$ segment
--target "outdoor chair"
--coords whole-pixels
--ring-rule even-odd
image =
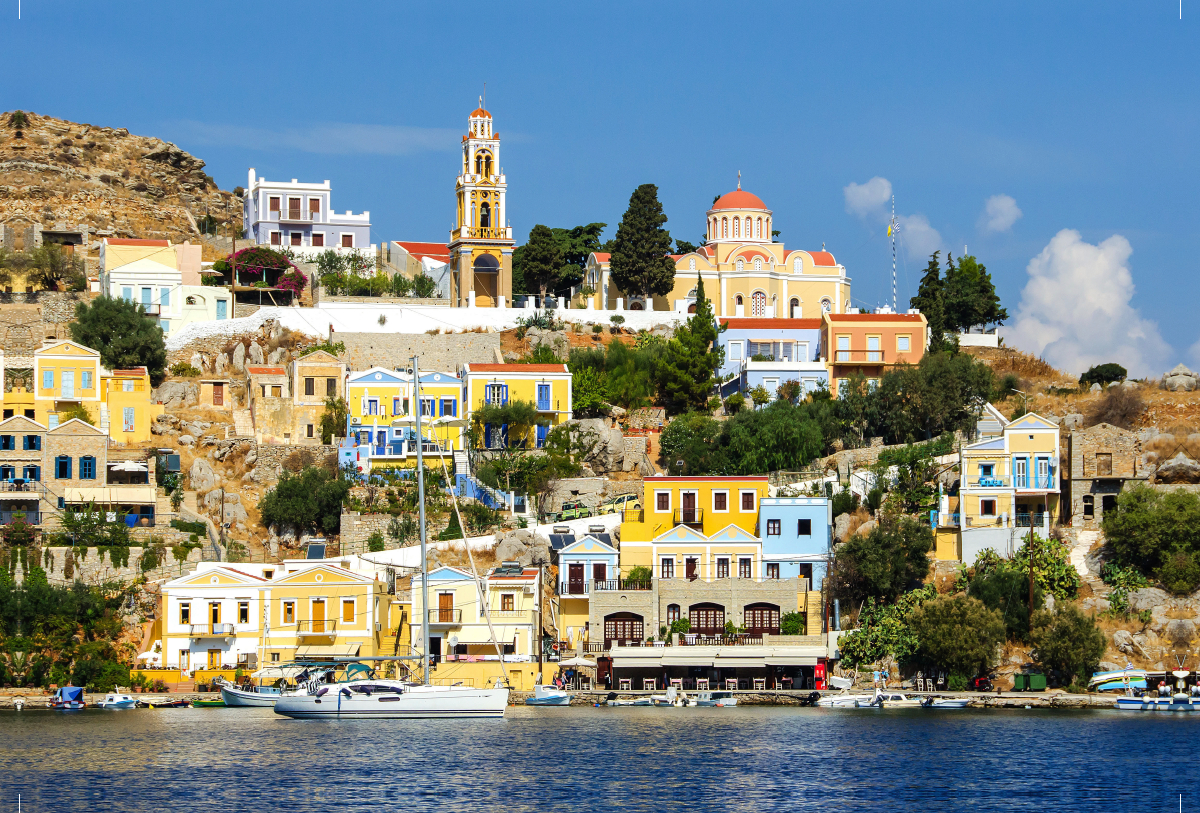
[[[656,690],[656,679],[650,678],[646,678],[643,682],[645,692],[646,691],[652,691]]]
[[[632,679],[626,678],[620,678],[619,681],[619,689],[622,691],[630,691],[632,688]]]
[[[732,691],[736,691],[738,688],[738,680],[735,678],[726,678],[726,686],[727,690]]]
[[[683,690],[683,679],[675,678],[670,680],[670,685],[681,691]]]
[[[766,678],[754,678],[754,690],[766,690]]]
[[[709,679],[702,678],[698,678],[696,681],[696,690],[709,690]]]

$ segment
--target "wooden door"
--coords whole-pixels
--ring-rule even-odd
[[[209,669],[217,669],[221,667],[221,650],[217,649],[209,649],[207,653],[208,657],[207,664]]]
[[[607,581],[607,574],[606,563],[593,563],[593,580],[597,582]]]
[[[574,595],[583,594],[585,591],[585,580],[584,575],[585,569],[583,563],[570,563],[568,566],[568,593]]]
[[[451,593],[443,593],[438,595],[438,619],[440,623],[452,623],[454,620],[454,595]]]
[[[688,580],[692,580],[697,579],[698,559],[694,557],[688,557],[685,561],[685,575]]]
[[[325,603],[323,599],[312,601],[312,631],[315,633],[321,633],[325,632],[325,621],[326,617],[325,610]]]
[[[223,396],[224,392],[222,384],[213,384],[213,391],[212,402],[214,406],[223,406]]]
[[[220,603],[210,603],[210,622],[211,626],[210,633],[215,634],[218,632],[217,628],[221,622]]]
[[[181,671],[187,671],[190,667],[190,652],[187,650],[179,650],[179,664]]]
[[[681,496],[682,504],[682,522],[687,523],[692,523],[696,522],[696,496],[695,492],[683,492]]]

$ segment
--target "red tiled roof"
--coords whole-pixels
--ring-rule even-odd
[[[723,317],[718,321],[734,329],[819,329],[822,324],[821,318],[787,318]]]
[[[831,253],[826,251],[810,251],[809,253],[813,259],[814,265],[821,266],[833,266],[837,265],[836,261]]]
[[[246,369],[247,373],[263,375],[286,375],[286,370],[282,367],[252,366],[247,366]]]
[[[721,196],[712,206],[711,210],[734,209],[768,209],[762,200],[755,195],[744,190],[739,189]]]
[[[597,262],[601,263],[610,262],[611,253],[602,252],[593,252],[592,254],[596,259]]]
[[[912,321],[919,322],[923,317],[919,314],[842,314],[828,313],[827,316],[833,321],[887,322],[888,321]]]
[[[144,376],[147,372],[147,368],[143,366],[141,367],[117,370],[113,371],[114,376]]]
[[[127,238],[106,238],[106,244],[111,245],[140,246],[161,247],[167,247],[171,245],[168,240],[141,239]]]
[[[400,246],[410,253],[417,254],[441,255],[448,256],[449,254],[448,245],[434,242],[406,241],[394,241],[395,244]]]
[[[509,364],[487,363],[472,363],[467,365],[470,372],[537,372],[556,373],[567,372],[566,364],[525,364],[515,363]]]

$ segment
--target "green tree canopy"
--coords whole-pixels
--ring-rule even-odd
[[[931,565],[928,556],[933,547],[933,535],[931,529],[910,518],[898,518],[884,514],[868,535],[857,534],[836,547],[834,558],[827,581],[835,597],[856,605],[871,596],[889,602],[927,577]]]
[[[964,332],[973,327],[1004,323],[1008,317],[1007,311],[1001,305],[989,272],[973,255],[961,256],[957,268],[948,254],[943,303],[947,329],[957,332]]]
[[[1029,585],[1028,575],[1012,568],[1000,568],[971,579],[968,588],[968,595],[981,601],[990,609],[1000,612],[1008,637],[1015,640],[1028,640],[1030,629],[1029,607],[1028,603]],[[1040,608],[1044,599],[1040,585],[1034,584],[1034,610]]]
[[[1107,646],[1106,637],[1094,620],[1072,605],[1058,605],[1054,611],[1042,610],[1034,613],[1031,637],[1035,662],[1047,669],[1057,671],[1062,685],[1069,685],[1076,680],[1088,677],[1097,670],[1099,661]]]
[[[554,288],[563,264],[563,251],[549,228],[538,223],[531,231],[522,253],[522,273],[526,286],[533,287],[544,299],[548,287]]]
[[[868,399],[874,398],[878,405],[873,415],[866,409],[865,423],[870,427],[873,418],[878,421],[878,433],[893,443],[900,443],[931,439],[944,433],[973,428],[976,412],[986,401],[993,388],[993,379],[990,367],[967,354],[953,354],[946,352],[929,352],[915,365],[903,365],[884,375],[877,389],[864,395]]]
[[[652,295],[665,296],[673,289],[675,281],[675,264],[669,255],[671,251],[671,236],[664,226],[667,220],[657,196],[657,187],[653,184],[643,184],[635,190],[612,243],[610,265],[612,278],[619,289],[629,294],[641,294],[648,302]]]
[[[1161,492],[1144,485],[1137,485],[1117,497],[1117,509],[1105,511],[1102,526],[1115,562],[1119,565],[1133,568],[1144,575],[1157,579],[1175,593],[1189,593],[1200,583],[1200,496],[1181,490]]]
[[[110,369],[128,369],[144,365],[148,369],[152,383],[155,387],[165,379],[166,353],[162,331],[153,319],[147,317],[143,306],[124,300],[103,295],[88,303],[79,303],[76,307],[76,320],[70,324],[71,340],[99,351],[103,365]]]
[[[980,599],[959,595],[951,597],[939,597],[925,602],[914,611],[910,619],[911,627],[919,643],[917,653],[925,661],[946,669],[949,673],[970,676],[986,671],[994,659],[997,647],[1005,638],[1005,625],[1000,612],[989,609]]]
[[[1104,385],[1125,380],[1128,374],[1126,368],[1116,363],[1104,363],[1106,364],[1095,365],[1088,369],[1079,379],[1081,387],[1088,387],[1092,384],[1097,383]]]
[[[259,505],[263,524],[268,527],[293,528],[302,533],[315,533],[334,534],[339,532],[342,505],[349,493],[350,485],[340,472],[336,475],[321,467],[309,466],[296,475],[284,470],[277,485],[265,495]]]
[[[560,293],[577,284],[584,278],[588,256],[593,252],[602,250],[600,237],[607,224],[597,222],[571,228],[552,228],[548,231],[561,254],[546,284],[546,290],[552,293]],[[523,246],[517,247],[513,253],[513,293],[530,293],[536,291],[544,295],[529,268],[529,241]]]
[[[660,400],[669,415],[677,415],[688,411],[705,409],[716,388],[716,372],[722,364],[724,350],[716,345],[717,329],[710,300],[705,297],[703,282],[697,277],[695,311],[683,326],[679,327],[667,345],[656,369]]]
[[[929,351],[935,351],[951,349],[952,340],[948,340],[944,304],[944,284],[942,279],[939,257],[941,251],[935,251],[931,256],[924,274],[920,282],[917,295],[911,298],[909,307],[917,309],[926,317],[929,336]]]
[[[931,584],[901,595],[895,602],[878,602],[875,597],[867,597],[858,613],[858,626],[839,637],[838,646],[844,664],[853,668],[878,662],[889,657],[901,662],[909,660],[917,651],[919,640],[910,623],[913,613],[921,604],[935,597],[936,593]]]
[[[713,473],[723,468],[716,442],[720,429],[718,422],[706,413],[688,413],[674,418],[662,432],[660,440],[660,453],[663,466],[675,475],[686,473],[693,476]]]
[[[68,291],[82,291],[86,289],[87,283],[84,261],[80,256],[63,251],[59,245],[46,243],[29,253],[28,263],[30,279],[39,287],[45,290],[56,290],[61,283]]]

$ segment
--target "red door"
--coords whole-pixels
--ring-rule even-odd
[[[681,521],[686,524],[697,522],[696,499],[696,494],[693,492],[682,492],[682,514]]]
[[[568,593],[574,595],[585,594],[584,565],[581,563],[569,563],[568,586]]]
[[[697,577],[698,560],[693,557],[688,557],[685,561],[685,575],[688,580],[695,580]]]

